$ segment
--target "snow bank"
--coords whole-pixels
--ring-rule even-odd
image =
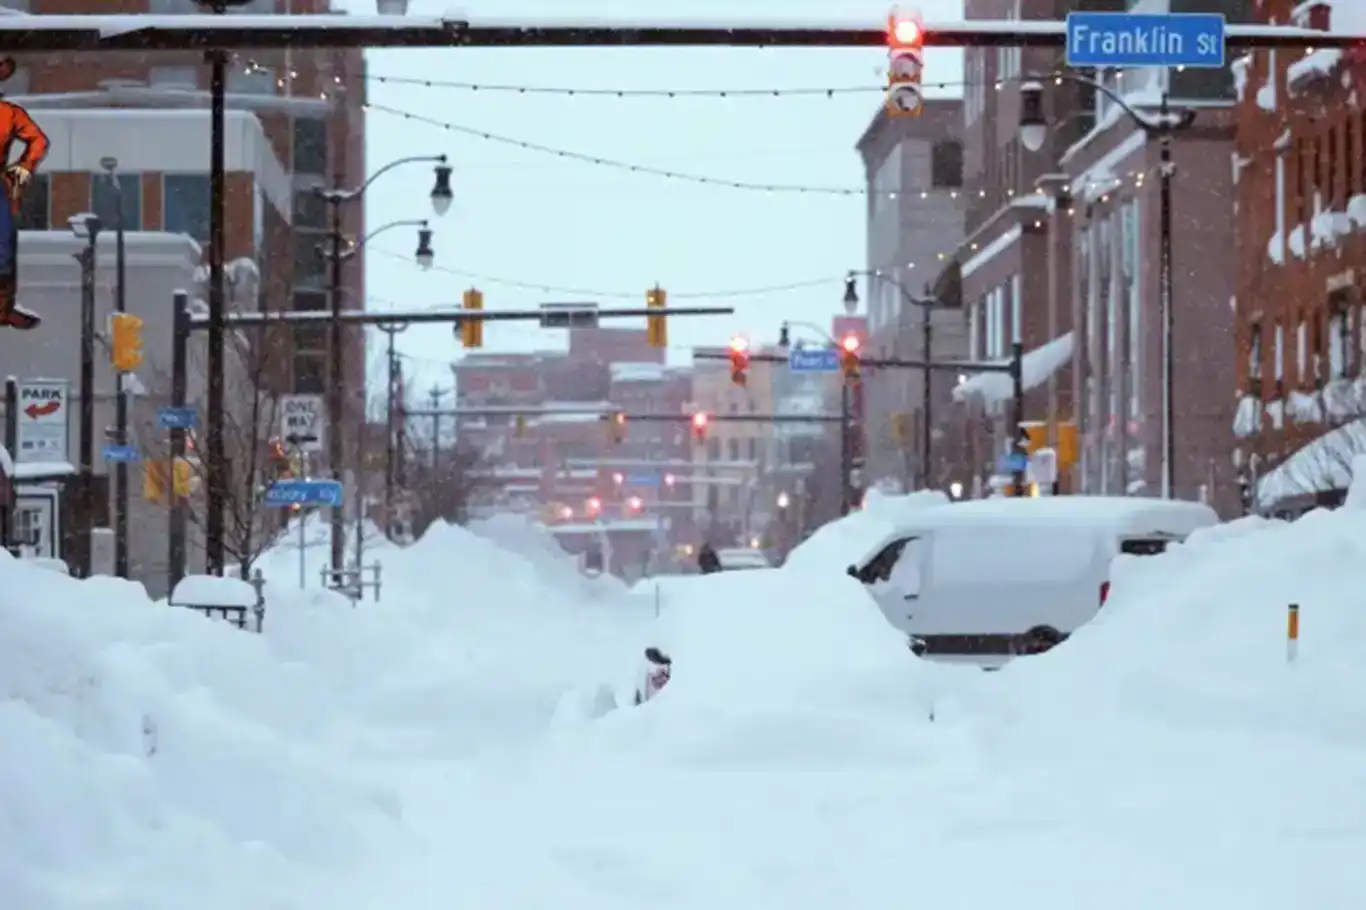
[[[625,583],[609,574],[591,578],[580,572],[577,559],[566,552],[554,536],[543,526],[519,515],[503,514],[469,522],[467,530],[528,561],[546,583],[559,588],[563,593],[598,599],[619,596],[627,590]]]
[[[0,552],[0,852],[0,890],[6,906],[34,910],[83,906],[137,910],[258,906],[301,908],[305,881],[367,856],[374,835],[390,828],[399,812],[397,798],[349,776],[346,762],[307,743],[321,713],[328,714],[325,693],[306,670],[274,661],[261,638],[182,609],[153,605],[137,585],[103,579],[80,581],[32,567]]]

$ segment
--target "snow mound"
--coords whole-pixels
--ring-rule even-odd
[[[175,907],[307,906],[292,893],[307,876],[366,856],[374,833],[388,829],[398,812],[397,798],[349,776],[346,762],[308,744],[311,711],[325,704],[308,673],[273,660],[263,639],[184,609],[153,605],[137,585],[106,579],[76,580],[24,564],[0,552],[0,778],[0,888],[6,906],[35,910],[84,906],[97,893],[100,908],[159,910]]]
[[[467,526],[469,531],[521,557],[531,564],[547,584],[560,586],[563,590],[594,598],[614,597],[625,593],[628,587],[619,579],[606,574],[591,579],[580,572],[577,558],[567,553],[553,535],[543,526],[520,515],[502,514],[470,522]]]

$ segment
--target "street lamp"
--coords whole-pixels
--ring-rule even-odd
[[[791,500],[789,494],[785,491],[778,493],[776,504],[779,509],[787,509],[790,505]]]
[[[439,217],[445,215],[450,209],[453,199],[453,194],[450,184],[452,170],[450,166],[444,163],[444,155],[443,162],[438,164],[434,167],[435,181],[430,196],[434,213]]]
[[[425,226],[426,222],[424,221],[418,231],[418,246],[415,252],[415,263],[425,271],[430,269],[434,263],[434,252],[431,246],[433,231]]]
[[[929,312],[935,309],[956,309],[961,301],[944,301],[931,294],[928,285],[924,295],[918,296],[892,275],[880,270],[868,270],[862,272],[850,271],[846,279],[845,306],[852,312],[858,303],[855,279],[860,273],[873,281],[881,281],[898,291],[906,303],[922,310],[922,334],[921,341],[923,366],[922,375],[922,394],[923,430],[921,435],[920,472],[920,487],[927,490],[931,486],[933,379],[932,361],[933,345],[933,324]]]
[[[1162,497],[1173,498],[1175,494],[1175,463],[1174,324],[1172,229],[1172,181],[1175,171],[1172,150],[1173,134],[1190,127],[1195,121],[1195,110],[1171,111],[1167,90],[1163,90],[1156,115],[1140,113],[1117,92],[1103,82],[1068,71],[1053,74],[1055,79],[1089,86],[1107,97],[1124,112],[1148,138],[1158,138],[1160,191],[1159,208],[1160,251],[1159,256],[1159,316],[1162,327],[1163,348]],[[1019,135],[1021,143],[1033,152],[1042,149],[1048,130],[1043,108],[1043,84],[1036,79],[1021,84]]]

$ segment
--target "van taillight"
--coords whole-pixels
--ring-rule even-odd
[[[1106,603],[1110,589],[1110,584],[1107,580],[1100,585],[1099,596],[1099,601],[1102,606]]]

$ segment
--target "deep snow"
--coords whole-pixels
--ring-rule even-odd
[[[225,908],[542,908],[891,907],[913,902],[941,910],[998,906],[1135,910],[1200,908],[1356,910],[1366,886],[1366,616],[1366,511],[1345,509],[1286,524],[1249,519],[1202,532],[1162,557],[1121,558],[1103,614],[1062,647],[991,674],[916,660],[858,585],[813,552],[777,570],[710,576],[671,589],[661,614],[609,586],[587,597],[550,550],[510,527],[490,538],[442,526],[410,548],[384,552],[388,586],[382,603],[357,607],[326,592],[297,593],[292,577],[272,581],[263,637],[147,601],[136,586],[108,580],[75,581],[0,557],[0,886],[6,910]],[[665,646],[677,661],[670,686],[640,710],[576,711],[606,688],[628,692],[644,644]],[[1286,606],[1295,602],[1303,613],[1297,660],[1286,661]]]

